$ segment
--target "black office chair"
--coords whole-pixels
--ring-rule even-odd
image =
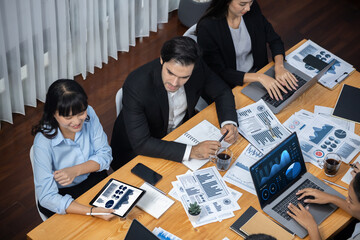
[[[200,18],[204,13],[209,6],[211,2],[212,1],[206,2],[198,2],[191,0],[180,0],[178,11],[178,17],[181,23],[186,26],[190,27],[197,23]]]

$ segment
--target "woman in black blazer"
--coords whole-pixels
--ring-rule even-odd
[[[255,0],[212,0],[211,4],[203,16],[199,21],[197,27],[197,41],[203,51],[203,58],[212,70],[216,72],[232,88],[245,82],[253,82],[258,81],[266,88],[270,96],[277,100],[282,99],[281,91],[286,92],[289,90],[296,89],[297,81],[295,77],[284,68],[283,64],[285,52],[283,42],[272,26],[262,14],[258,4]],[[254,72],[260,69],[268,63],[267,48],[268,43],[275,63],[275,79],[263,74]]]

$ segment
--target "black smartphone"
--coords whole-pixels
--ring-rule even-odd
[[[133,173],[147,182],[153,185],[155,185],[161,178],[162,180],[162,175],[161,175],[157,173],[153,170],[146,166],[141,163],[138,163],[135,167],[131,169],[132,174]]]
[[[310,54],[306,56],[303,60],[303,62],[304,62],[314,68],[318,69],[320,71],[327,66],[328,63],[324,62],[326,61],[323,61],[316,57]]]

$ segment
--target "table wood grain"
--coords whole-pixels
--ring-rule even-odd
[[[228,228],[250,205],[261,211],[257,197],[229,183],[228,186],[244,193],[238,202],[242,209],[235,212],[235,217],[196,228],[191,225],[181,203],[176,200],[171,208],[158,219],[135,207],[124,220],[117,217],[110,221],[106,221],[92,217],[73,214],[60,215],[56,214],[35,228],[27,234],[28,239],[123,239],[132,222],[135,218],[152,231],[156,227],[160,227],[183,239],[222,239],[226,236],[230,239],[243,239]],[[139,162],[148,166],[163,176],[163,179],[155,186],[167,193],[172,189],[171,182],[176,180],[176,176],[183,174],[188,170],[183,164],[161,159],[138,156],[77,199],[81,203],[87,205],[111,177],[138,187],[142,185],[143,181],[129,171]],[[313,112],[315,105],[334,107],[341,88],[341,85],[331,91],[317,83],[278,114],[276,116],[282,123],[297,111],[303,109]],[[204,119],[219,127],[214,103],[206,108],[164,138],[164,140],[172,141]],[[351,216],[339,208],[319,226],[322,237],[326,239],[348,224]],[[340,180],[348,169],[348,165],[342,164],[338,175],[329,179],[321,170],[306,162],[307,170],[321,179],[325,178],[344,186],[348,186]],[[239,92],[244,86],[233,88],[237,109],[244,107],[255,102]],[[240,137],[237,142],[230,147],[234,154],[233,163],[249,142]],[[356,71],[342,83],[360,88],[360,73]],[[307,40],[303,40],[287,51],[288,54]],[[264,72],[274,64],[271,63],[259,71]],[[347,191],[334,187],[339,192],[347,196]],[[356,124],[355,133],[359,135],[360,131],[359,124]],[[208,163],[203,167],[211,167],[213,163]]]

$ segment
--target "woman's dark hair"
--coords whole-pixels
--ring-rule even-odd
[[[200,49],[195,41],[189,37],[179,36],[180,37],[175,37],[165,42],[162,47],[161,52],[161,57],[164,62],[167,62],[171,60],[174,60],[184,66],[196,63],[199,58],[200,58],[201,54],[201,53]]]
[[[198,31],[198,29],[199,24],[203,19],[208,18],[213,18],[217,19],[228,16],[227,15],[229,4],[234,0],[212,0],[211,3],[205,12],[199,20],[197,24],[196,31],[196,35]],[[252,1],[255,2],[255,0]]]
[[[353,185],[354,191],[357,198],[358,202],[360,202],[360,174],[358,173],[357,173],[354,178]]]
[[[226,16],[227,14],[228,9],[229,5],[232,1],[233,0],[212,0],[209,6],[198,22],[198,23],[203,19],[208,17],[213,18],[221,18]]]
[[[32,135],[36,135],[39,131],[46,137],[50,139],[54,138],[57,134],[58,130],[58,123],[54,116],[55,112],[58,111],[58,115],[66,117],[70,115],[70,114],[75,115],[85,111],[88,107],[87,96],[80,84],[73,80],[67,79],[59,79],[51,84],[46,95],[46,100],[44,106],[43,116],[38,124],[32,127]]]
[[[265,234],[252,234],[245,238],[245,240],[275,240],[277,239],[269,235]]]

